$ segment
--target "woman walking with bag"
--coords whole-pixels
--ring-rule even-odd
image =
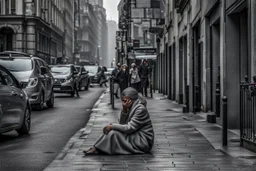
[[[139,71],[135,63],[132,63],[131,66],[131,68],[129,72],[130,76],[130,81],[131,87],[132,87],[138,91],[139,93],[140,91],[140,86],[141,80],[139,75]]]

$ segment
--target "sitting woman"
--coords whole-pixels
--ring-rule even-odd
[[[154,133],[150,117],[146,107],[146,100],[139,96],[138,92],[133,88],[129,87],[122,92],[122,98],[121,96],[122,104],[123,108],[120,117],[119,124],[111,124],[106,126],[103,130],[103,134],[96,142],[93,147],[88,150],[83,152],[87,155],[92,154],[98,154],[102,152],[109,154],[138,154],[150,152],[153,146],[154,142]]]

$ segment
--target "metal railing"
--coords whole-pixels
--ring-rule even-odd
[[[245,83],[240,85],[240,132],[241,140],[243,140],[249,141],[256,144],[256,119],[256,84],[253,84]],[[243,141],[241,141],[242,144]]]

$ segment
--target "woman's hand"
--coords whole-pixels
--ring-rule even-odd
[[[103,133],[107,135],[113,128],[111,123],[110,125],[105,126],[103,129]]]
[[[124,99],[126,100],[122,100],[123,110],[123,112],[127,112],[127,108],[128,109],[132,106],[133,102],[133,101],[129,99]]]

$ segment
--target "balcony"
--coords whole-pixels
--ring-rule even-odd
[[[189,1],[190,0],[175,0],[175,8],[177,8],[177,12],[180,13],[182,13],[186,6]]]

